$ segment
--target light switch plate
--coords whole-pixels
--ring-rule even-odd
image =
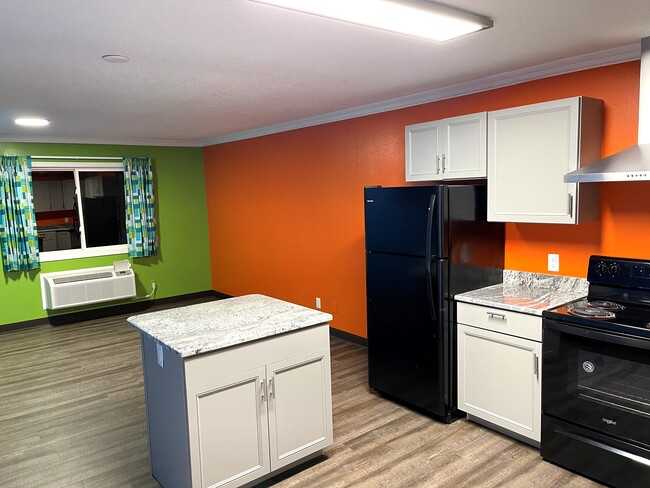
[[[559,272],[560,265],[559,261],[559,254],[548,254],[548,271],[557,272]]]

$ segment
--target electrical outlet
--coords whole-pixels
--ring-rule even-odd
[[[333,314],[337,314],[338,312],[338,303],[336,302],[332,302],[332,312]]]
[[[316,307],[317,309],[321,309],[321,301],[320,297],[316,297],[315,302],[316,300]]]
[[[560,259],[559,254],[548,254],[548,271],[557,272],[559,272],[560,266]]]

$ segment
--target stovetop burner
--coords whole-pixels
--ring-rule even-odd
[[[609,309],[599,307],[585,300],[570,304],[567,307],[567,313],[570,315],[595,319],[612,319],[616,317],[616,314]]]
[[[624,306],[614,302],[602,300],[596,300],[592,301],[588,301],[587,304],[590,307],[607,310],[624,310],[625,308]]]
[[[594,300],[590,301],[583,299],[572,303],[567,306],[567,313],[571,315],[596,319],[613,319],[617,317],[615,311],[625,310],[624,306],[611,301],[603,300]]]

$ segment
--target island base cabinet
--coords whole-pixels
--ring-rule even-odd
[[[541,374],[540,367],[541,343],[526,339],[462,324],[458,324],[458,407],[469,415],[510,432],[537,446],[540,440],[541,406]]]
[[[193,486],[208,487],[233,487],[245,484],[290,465],[326,447],[332,441],[330,373],[329,349],[321,349],[314,352],[247,371],[188,389],[188,421],[190,441]]]
[[[185,363],[187,417],[192,487],[199,488],[217,487],[230,488],[250,484],[288,468],[316,454],[333,442],[330,368],[329,327],[324,324],[249,343],[191,359]]]
[[[333,442],[329,326],[325,323],[191,357],[181,357],[147,335],[141,335],[151,473],[163,488],[228,488],[251,485],[316,456]]]
[[[322,349],[311,354],[272,364],[267,369],[269,429],[271,470],[275,471],[291,464],[310,454],[318,451],[332,442],[331,407],[331,392],[329,386],[330,368],[329,349]]]
[[[188,390],[188,424],[192,448],[192,486],[208,487],[237,486],[256,479],[270,472],[268,426],[264,391],[265,381],[265,368],[257,368]]]

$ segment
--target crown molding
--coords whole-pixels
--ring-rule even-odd
[[[355,118],[472,94],[564,74],[632,61],[640,59],[641,48],[640,42],[587,54],[571,57],[526,68],[515,70],[433,90],[324,114],[220,136],[202,141],[201,146],[215,145],[242,140],[339,121]]]
[[[125,140],[97,139],[71,138],[59,137],[45,137],[23,136],[0,136],[0,143],[47,143],[70,144],[116,145],[131,146],[147,146],[170,147],[202,147],[205,145],[198,141],[193,140],[157,139]]]

